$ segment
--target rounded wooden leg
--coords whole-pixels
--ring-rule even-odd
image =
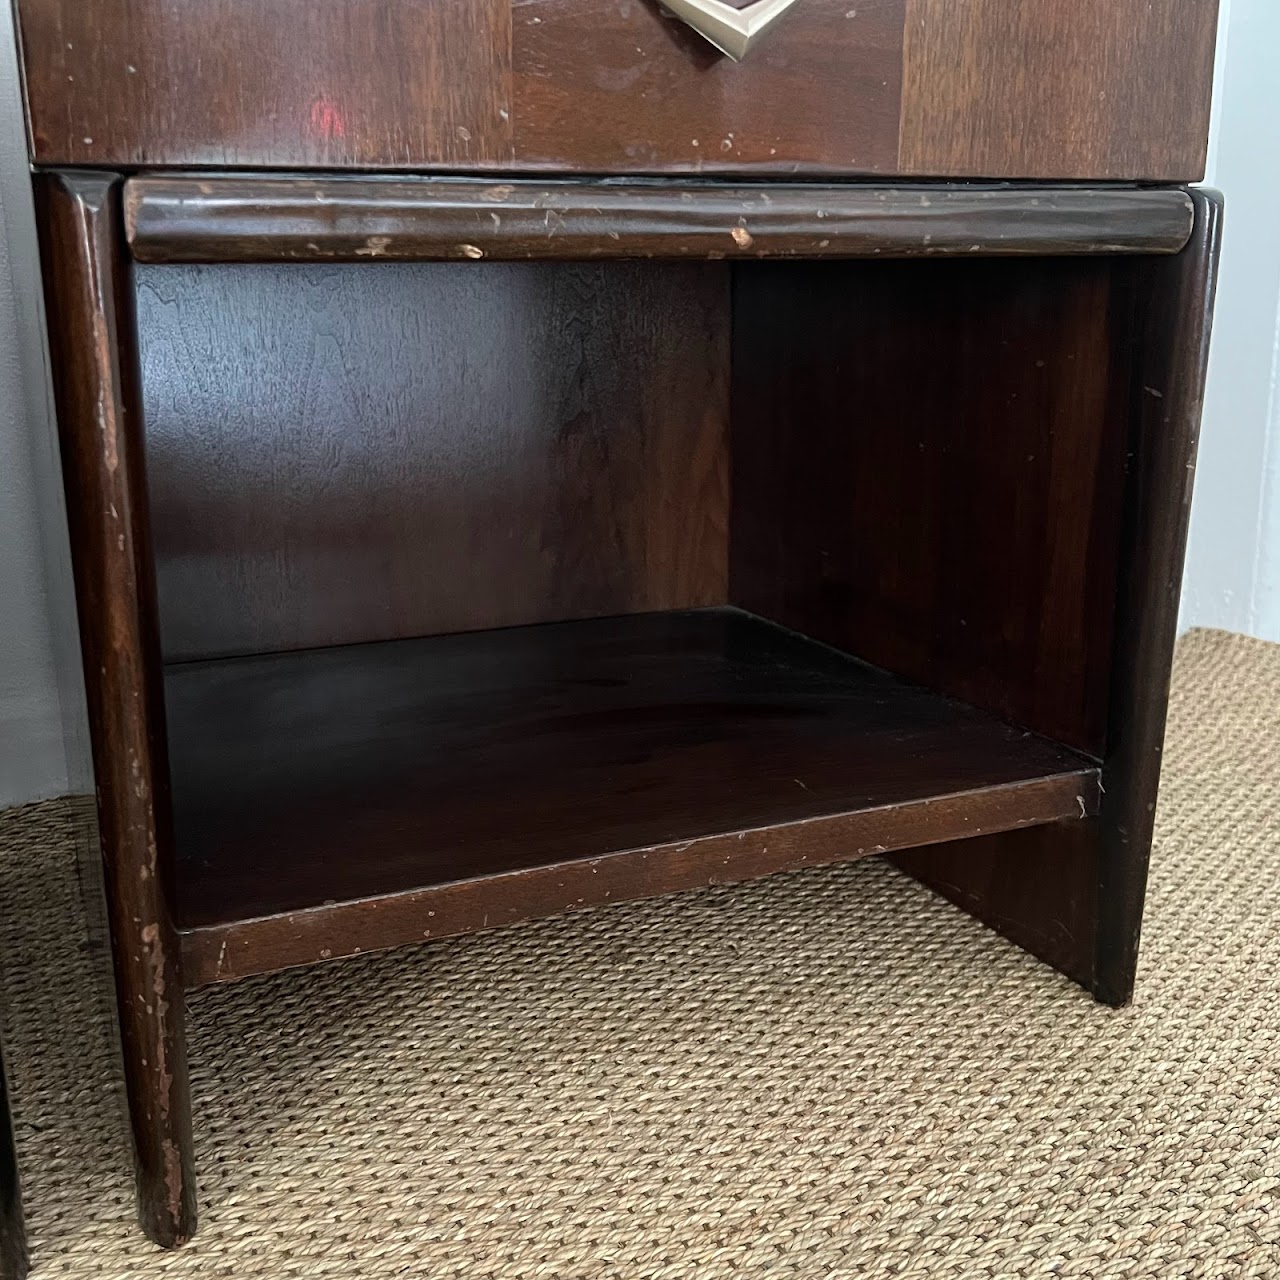
[[[134,1146],[139,1218],[144,1231],[156,1244],[170,1249],[189,1240],[196,1228],[196,1197],[184,1026],[184,1002],[177,960],[177,939],[172,927],[133,916],[127,888],[108,870],[107,884],[124,1068]]]
[[[153,1241],[169,1248],[189,1239],[196,1226],[195,1196],[180,954],[172,913],[172,841],[166,742],[145,480],[131,283],[123,237],[119,177],[100,173],[57,173],[38,186],[51,348],[98,801],[99,824],[125,1072],[135,1147],[140,1219]]]

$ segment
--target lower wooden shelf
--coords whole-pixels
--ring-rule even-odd
[[[177,907],[189,986],[573,909],[1033,824],[1091,816],[1098,805],[1096,762],[992,716],[900,680],[749,614],[727,608],[623,617],[169,666],[166,693],[177,848]]]

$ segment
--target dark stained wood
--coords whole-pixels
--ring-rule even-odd
[[[46,165],[354,167],[507,167],[512,161],[510,81],[511,11],[509,0],[344,0],[339,4],[273,0],[202,0],[193,6],[164,0],[24,0],[19,15],[34,159]]]
[[[1181,189],[1026,188],[926,185],[904,188],[805,184],[633,183],[564,181],[551,183],[446,178],[394,179],[182,175],[130,179],[124,197],[127,236],[135,259],[150,263],[615,258],[910,257],[1178,252],[1191,232],[1191,201]]]
[[[42,164],[227,167],[607,171],[893,171],[897,152],[904,0],[874,0],[853,13],[845,0],[809,0],[786,18],[748,65],[735,66],[649,0],[605,6],[550,0],[514,5],[507,0],[358,0],[338,6],[256,0],[209,0],[190,12],[165,0],[22,0],[20,19],[35,159]]]
[[[855,5],[842,0],[801,0],[742,65],[734,63],[651,0],[595,5],[578,0],[540,0],[513,6],[513,96],[515,100],[515,148],[520,167],[618,173],[748,171],[795,173],[822,171],[894,172],[897,157],[905,0],[873,0]]]
[[[124,251],[118,180],[112,176],[69,173],[40,180],[42,242],[52,358],[84,659],[108,910],[111,924],[122,1043],[136,1157],[140,1217],[152,1240],[170,1247],[188,1238],[195,1228],[195,1200],[180,961],[169,903],[172,873],[169,797],[140,416],[132,302]]]
[[[4,1063],[0,1060],[0,1280],[24,1280],[28,1273],[29,1263],[19,1174],[14,1144],[13,1124]]]
[[[1195,181],[1203,176],[1207,146],[1218,0],[1145,0],[1141,3],[1088,0],[907,0],[899,172],[924,176],[987,176]]]
[[[200,936],[187,939],[188,981],[197,982],[572,908],[743,878],[789,867],[1092,813],[1098,801],[1095,763],[1053,743],[891,677],[736,610],[705,609],[168,667],[166,676],[179,859],[179,919]]]
[[[1135,969],[1219,232],[1218,198],[1133,184],[1194,180],[1204,169],[1216,0],[801,0],[744,65],[731,65],[649,0],[364,0],[312,5],[299,0],[17,0],[34,163],[83,169],[40,176],[42,248],[94,749],[108,908],[144,1227],[161,1245],[182,1242],[195,1226],[183,987],[650,894],[880,852],[1112,1004],[1129,998]],[[937,180],[901,188],[748,179],[878,175]],[[1005,179],[1085,185],[994,190]]]
[[[1196,226],[1188,249],[1153,271],[1132,263],[1128,280],[1135,317],[1132,339],[1137,346],[1131,393],[1130,460],[1121,555],[1120,589],[1105,777],[1107,792],[1101,823],[1098,963],[1095,992],[1102,1001],[1121,1005],[1131,998],[1135,979],[1148,865],[1158,794],[1171,673],[1221,245],[1223,202],[1216,190],[1194,190]]]
[[[1098,821],[1002,835],[984,841],[899,854],[894,861],[1035,954],[1058,966],[1110,1005],[1127,1004],[1134,990],[1148,865],[1158,791],[1168,693],[1221,234],[1222,202],[1216,192],[1196,191],[1196,229],[1186,251],[1152,270],[1134,260],[1119,270],[1116,340],[1134,346],[1128,367],[1127,470],[1123,530],[1111,546],[1119,567],[1102,807]]]
[[[726,602],[727,598],[729,279],[722,264],[616,264],[586,265],[450,264],[407,266],[143,268],[137,274],[149,465],[164,650],[170,659],[292,648]]]
[[[906,850],[889,855],[893,863],[1005,937],[1092,992],[1097,993],[1099,924],[1098,907],[1100,852],[1098,821],[1042,825],[1033,830],[999,833],[974,840]]]
[[[392,894],[237,922],[196,927],[182,932],[184,974],[192,987],[476,931],[586,908],[712,885],[738,882],[786,870],[856,859],[927,842],[947,831],[989,832],[1051,822],[1073,803],[1096,794],[1096,770],[890,807],[830,817],[816,817],[781,826],[665,844]],[[978,836],[972,843],[980,847],[988,837]]]
[[[301,0],[209,0],[186,6],[162,0],[21,0],[18,5],[34,158],[41,165],[76,165],[614,173],[900,174],[999,178],[1195,180],[1203,173],[1217,0],[965,0],[802,0],[741,66],[722,57],[649,0],[594,6],[582,0],[355,0],[342,4],[309,4]]]
[[[755,264],[738,268],[735,297],[731,602],[1098,756],[1105,743],[1128,395],[1123,322],[1114,318],[1115,262],[1042,260],[1031,262]]]

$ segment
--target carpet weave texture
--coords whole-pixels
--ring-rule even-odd
[[[707,1280],[765,1278],[1280,1277],[1280,648],[1208,631],[1180,642],[1137,1002],[1113,1012],[881,862],[869,861],[610,909],[195,992],[188,1013],[202,1222],[194,1243],[168,1255],[149,1245],[135,1226],[126,1133],[100,956],[88,942],[74,862],[83,830],[73,801],[37,804],[0,815],[6,1041],[35,1277],[452,1278],[475,1280]]]

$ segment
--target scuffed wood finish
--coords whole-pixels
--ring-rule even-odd
[[[576,170],[588,172],[892,172],[896,164],[904,0],[803,0],[747,64],[737,67],[650,0],[601,5],[574,0],[366,0],[316,5],[302,0],[206,0],[192,7],[163,0],[21,0],[20,16],[35,160],[41,164],[489,170]]]
[[[1178,256],[1081,262],[740,266],[735,294],[734,454],[731,595],[733,602],[1103,758],[1105,794],[1099,819],[900,853],[898,864],[1112,1004],[1124,1003],[1132,993],[1155,801],[1219,234],[1218,198],[1194,191],[1195,232]]]
[[[137,273],[149,468],[164,650],[169,659],[264,651],[721,603],[727,598],[729,277],[723,264],[618,264],[144,268]]]
[[[793,173],[832,171],[888,174],[896,169],[901,91],[904,0],[799,0],[743,64],[734,63],[651,0],[596,5],[578,0],[539,0],[513,5],[515,148],[520,167],[616,173],[750,171]]]
[[[1095,761],[890,676],[738,611],[721,609],[602,620],[175,666],[167,671],[180,880],[178,917],[188,930],[189,983],[412,941],[573,908],[765,874],[771,871],[1092,813],[1099,799]]]
[[[472,179],[382,179],[179,175],[138,177],[127,184],[124,199],[127,234],[135,259],[148,263],[619,258],[898,257],[1044,255],[1178,252],[1191,234],[1191,201],[1183,190],[994,188],[929,185],[901,188],[804,184],[618,183],[570,181],[489,183]]]
[[[1223,202],[1218,191],[1194,190],[1196,225],[1188,248],[1156,269],[1135,263],[1129,265],[1135,356],[1131,395],[1130,461],[1121,554],[1120,592],[1105,780],[1107,793],[1101,817],[1099,944],[1095,993],[1110,1004],[1126,1003],[1133,992],[1149,858],[1159,786],[1169,691],[1221,245]]]
[[[297,0],[94,0],[18,0],[34,158],[41,165],[521,172],[896,175],[1186,182],[1202,176],[1206,146],[1216,0],[799,0],[744,63],[735,65],[651,0],[602,5],[580,0],[365,0],[320,4]]]
[[[1128,395],[1122,348],[1128,333],[1111,315],[1118,259],[1081,261],[795,264],[742,265],[735,286],[731,594],[734,603],[1088,752],[1102,755],[1105,733]]]
[[[1097,822],[998,836],[986,841],[899,854],[898,864],[1027,949],[1061,968],[1108,1004],[1123,1005],[1132,998],[1159,781],[1168,695],[1221,235],[1222,204],[1217,192],[1195,191],[1196,227],[1188,247],[1176,258],[1124,264],[1117,272],[1116,324],[1132,355],[1125,367],[1127,483],[1123,499],[1123,528],[1111,543],[1118,567],[1102,804]]]
[[[141,1222],[153,1240],[169,1247],[189,1238],[196,1225],[180,960],[168,898],[172,872],[168,781],[140,417],[132,299],[124,251],[118,179],[110,175],[67,173],[40,180],[42,241],[54,379],[69,513],[124,1061],[133,1129]]]
[[[24,0],[19,12],[34,160],[47,165],[355,167],[384,168],[507,166],[512,156],[510,80],[511,12],[508,0],[356,0],[319,4],[303,0],[201,0],[191,5],[162,0]]]
[[[1207,144],[1218,0],[908,0],[904,60],[900,173],[927,176],[1000,175],[1025,178],[1094,178],[1193,181],[1203,176]]]
[[[184,976],[193,987],[477,931],[578,910],[718,884],[736,883],[788,870],[852,860],[945,839],[957,830],[972,831],[977,838],[962,841],[980,851],[984,832],[1043,830],[1075,805],[1077,813],[1064,820],[1066,826],[1086,826],[1078,820],[1079,796],[1096,808],[1097,770],[1086,766],[1079,773],[1022,782],[1013,787],[984,786],[964,794],[907,802],[883,810],[805,819],[765,829],[698,837],[589,858],[287,913],[195,927],[181,931]]]

